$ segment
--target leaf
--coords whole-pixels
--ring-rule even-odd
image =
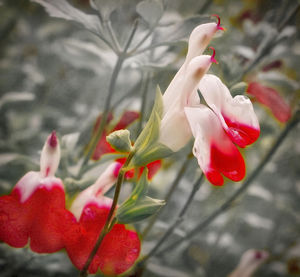
[[[123,223],[121,224],[126,224],[135,222],[140,221],[149,217],[156,213],[164,204],[165,206],[165,201],[151,198],[150,197],[146,197],[143,201],[139,201],[135,206],[122,213],[118,214],[117,215],[118,222]]]
[[[137,13],[151,26],[153,26],[157,24],[157,23],[161,18],[163,14],[164,10],[161,1],[157,0],[146,0],[139,3],[138,4],[136,8]]]
[[[245,82],[240,82],[238,83],[237,83],[230,88],[230,91],[233,96],[238,95],[243,95],[245,94],[248,87],[248,84]]]
[[[164,145],[159,143],[155,143],[155,144],[148,147],[141,152],[137,152],[136,154],[131,161],[132,165],[137,166],[144,166],[153,161],[164,158],[173,154],[174,153],[171,149]]]
[[[163,111],[163,106],[162,95],[159,87],[157,87],[156,94],[155,102],[149,119],[145,127],[137,139],[134,146],[137,151],[137,153],[141,151],[146,148],[157,140],[159,136],[159,133],[160,123]]]
[[[5,105],[9,103],[17,103],[25,101],[33,101],[35,98],[34,94],[33,94],[29,92],[8,92],[0,98],[0,109]]]
[[[137,184],[130,197],[118,208],[116,217],[120,223],[131,223],[139,221],[144,219],[152,215],[158,211],[165,203],[163,200],[153,199],[149,197],[145,196],[148,186],[148,181],[147,179],[148,171],[145,167],[145,169],[138,184]]]
[[[99,20],[97,16],[87,14],[75,8],[71,5],[65,0],[53,0],[49,1],[45,0],[30,0],[43,6],[50,16],[60,18],[77,22],[81,24],[87,29],[95,33],[101,33],[101,25]]]

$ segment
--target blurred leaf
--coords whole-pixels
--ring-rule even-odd
[[[75,8],[71,5],[65,0],[53,0],[49,1],[45,0],[30,0],[37,3],[43,6],[50,16],[60,18],[77,22],[81,24],[87,29],[95,33],[97,33],[101,32],[101,27],[100,22],[97,16],[87,14]]]
[[[255,57],[255,53],[252,48],[245,46],[239,45],[234,47],[234,51],[237,55],[238,54],[243,57],[249,60],[251,60]]]
[[[233,96],[237,95],[241,95],[245,94],[248,86],[248,84],[244,82],[240,82],[234,85],[230,88],[230,91]]]
[[[5,105],[9,103],[17,103],[22,102],[33,101],[35,98],[34,94],[33,94],[29,92],[8,92],[0,98],[0,109]]]
[[[161,18],[163,14],[163,6],[160,0],[146,0],[141,2],[136,6],[136,10],[139,15],[151,26],[154,26]]]
[[[104,20],[110,19],[109,18],[110,14],[120,6],[121,6],[122,2],[124,2],[124,0],[109,0],[111,1],[103,0],[90,0],[91,7],[94,9],[99,11],[100,13],[104,18]]]
[[[184,40],[188,38],[192,30],[197,26],[203,23],[209,22],[211,20],[209,16],[205,15],[201,15],[203,16],[195,16],[185,19],[174,24],[170,26],[163,27],[157,28],[157,31],[155,35],[156,35],[154,41],[154,46],[155,48],[155,44],[162,44],[162,45],[174,43],[178,43],[178,41]]]

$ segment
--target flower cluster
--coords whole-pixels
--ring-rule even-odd
[[[105,170],[94,184],[79,194],[73,203],[70,211],[66,209],[64,186],[61,180],[54,175],[58,167],[60,158],[60,146],[54,131],[47,139],[42,151],[39,172],[28,172],[16,185],[10,195],[0,196],[0,240],[14,247],[24,247],[29,242],[31,250],[38,253],[52,253],[65,248],[71,260],[78,269],[82,269],[89,256],[96,241],[105,224],[112,203],[111,199],[104,197],[104,193],[115,183],[119,168],[119,163],[113,163]],[[133,230],[129,229],[123,224],[115,224],[105,237],[92,262],[88,269],[90,273],[95,273],[100,269],[105,275],[114,275],[126,272],[134,263],[140,254],[140,241],[137,233]]]
[[[215,56],[215,50],[211,47],[213,51],[212,56],[202,54],[211,39],[218,30],[223,30],[218,16],[218,22],[203,24],[194,29],[189,39],[189,43],[188,52],[185,61],[163,95],[164,112],[161,124],[160,142],[175,151],[177,151],[184,146],[191,139],[192,135],[195,137],[193,152],[198,161],[199,165],[209,181],[214,185],[218,186],[223,185],[224,180],[222,175],[234,181],[240,181],[245,175],[245,164],[243,158],[236,145],[243,148],[252,143],[258,138],[260,131],[260,127],[251,102],[247,97],[239,95],[232,98],[229,90],[218,77],[207,73],[212,63],[217,63]],[[198,89],[208,105],[200,104],[200,98],[198,94]]]

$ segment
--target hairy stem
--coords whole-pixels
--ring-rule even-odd
[[[157,255],[160,255],[180,245],[183,241],[187,240],[196,235],[207,226],[216,218],[221,214],[228,210],[231,206],[232,202],[238,198],[252,183],[255,179],[262,171],[265,166],[270,160],[281,144],[287,136],[292,129],[296,126],[300,119],[300,111],[298,110],[292,120],[287,124],[285,128],[278,137],[271,148],[242,185],[232,196],[228,198],[226,202],[224,203],[218,208],[209,216],[205,220],[201,222],[193,229],[189,232],[183,237],[175,241],[160,251]]]
[[[86,277],[88,274],[88,269],[101,244],[105,236],[112,228],[116,221],[115,218],[113,218],[118,201],[121,189],[122,184],[124,180],[124,176],[126,171],[126,168],[134,155],[134,149],[128,156],[125,163],[124,164],[120,170],[117,178],[116,187],[114,195],[113,202],[104,226],[96,242],[94,247],[91,252],[84,266],[81,271],[79,276],[82,277]]]

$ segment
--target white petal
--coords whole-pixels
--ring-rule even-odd
[[[115,172],[116,166],[118,166],[118,163],[114,163],[109,165],[96,181],[95,183],[83,191],[75,198],[70,209],[78,221],[83,209],[86,205],[91,203],[95,203],[100,206],[110,206],[112,203],[112,199],[103,196],[115,183],[117,178]]]
[[[229,90],[218,77],[211,74],[207,74],[200,80],[199,87],[200,91],[206,102],[217,115],[223,127],[233,141],[241,147],[243,147],[254,142],[258,138],[260,129],[258,121],[251,102],[246,96],[239,95],[232,98]]]
[[[202,77],[207,71],[211,64],[211,57],[207,55],[203,55],[195,58],[190,62],[182,79],[177,88],[178,93],[171,98],[167,98],[163,95],[164,109],[164,115],[162,119],[160,130],[160,137],[159,141],[167,146],[175,152],[184,147],[191,137],[191,132],[184,111],[184,106],[192,106],[200,104],[200,99],[196,89],[197,85]]]
[[[18,190],[20,194],[20,202],[23,203],[32,195],[37,188],[42,187],[49,189],[53,188],[54,186],[59,187],[63,190],[64,190],[63,184],[61,180],[61,179],[51,176],[45,177],[39,172],[30,171],[21,178],[16,185],[14,189],[14,190]]]
[[[49,135],[46,141],[42,150],[40,161],[40,169],[41,175],[45,177],[50,176],[54,176],[55,173],[58,167],[60,160],[60,147],[59,142],[56,136],[55,132],[54,132],[50,135]]]

